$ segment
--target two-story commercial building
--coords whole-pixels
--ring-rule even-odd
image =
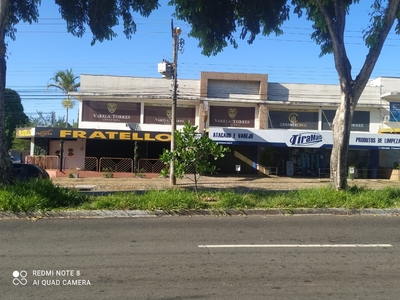
[[[332,147],[332,136],[331,125],[340,100],[340,90],[338,85],[307,84],[290,84],[269,82],[267,74],[202,72],[199,80],[178,79],[178,89],[176,121],[178,131],[186,121],[197,125],[200,133],[208,134],[210,138],[232,149],[225,157],[218,161],[219,173],[235,173],[240,165],[240,174],[256,174],[260,172],[273,171],[280,175],[319,176],[329,173],[329,160]],[[124,170],[131,172],[139,167],[153,172],[158,170],[148,170],[146,161],[156,161],[164,148],[170,148],[171,116],[171,81],[161,78],[151,78],[93,75],[82,74],[80,78],[81,82],[80,92],[70,93],[79,103],[79,128],[24,128],[17,131],[18,137],[31,139],[31,155],[39,154],[68,160],[80,168],[101,170],[101,166],[88,163],[88,159],[115,158],[136,159],[135,165]],[[381,77],[370,81],[363,92],[354,115],[350,140],[349,164],[357,168],[361,177],[375,178],[384,173],[379,170],[390,169],[399,161],[400,141],[394,134],[400,131],[397,121],[400,117],[400,78]],[[67,168],[63,162],[62,168]]]

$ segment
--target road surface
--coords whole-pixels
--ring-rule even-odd
[[[0,299],[163,299],[365,299],[398,299],[400,294],[400,218],[395,216],[276,216],[230,217],[193,217],[74,219],[0,220],[1,243],[0,248]]]

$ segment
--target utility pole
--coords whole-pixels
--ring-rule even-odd
[[[177,66],[178,54],[179,36],[181,31],[180,27],[174,28],[173,24],[173,20],[171,20],[171,26],[173,42],[173,62],[172,66],[173,68],[173,93],[172,97],[171,120],[171,152],[175,151],[175,141],[176,121],[177,99]],[[170,186],[176,185],[175,169],[174,162],[173,158],[170,164]]]
[[[172,89],[173,93],[172,96],[171,119],[171,146],[170,150],[171,152],[175,151],[175,140],[176,122],[177,100],[177,86],[178,88],[177,79],[177,68],[178,54],[178,50],[183,51],[184,40],[178,38],[181,33],[181,29],[178,27],[175,28],[173,24],[173,20],[171,20],[171,28],[173,43],[173,62],[171,63],[163,59],[162,63],[158,63],[158,71],[162,76],[164,78],[173,80],[172,85]],[[170,163],[170,185],[172,186],[176,185],[175,169],[174,162],[173,158]]]

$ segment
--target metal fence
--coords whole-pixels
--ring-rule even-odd
[[[59,167],[59,157],[57,156],[26,156],[25,158],[25,162],[35,164],[45,169],[58,169]]]
[[[113,172],[128,172],[133,173],[135,172],[133,159],[129,158],[123,158],[103,157],[99,159],[95,157],[88,157],[68,156],[63,158],[62,170],[71,169],[85,171],[89,171],[102,172],[106,171]],[[348,174],[350,179],[390,179],[398,176],[400,180],[400,175],[394,174],[394,171],[398,172],[400,170],[389,168],[370,169],[366,168],[354,168],[354,172],[351,176]],[[60,158],[57,156],[28,156],[25,157],[25,162],[36,164],[45,169],[60,169]],[[154,173],[159,174],[163,168],[169,167],[157,159],[139,159],[136,168],[136,172],[143,173]],[[330,168],[318,168],[318,178],[330,178]],[[269,167],[265,168],[270,172],[271,175],[277,175],[278,169],[274,167]],[[190,174],[194,174],[194,165],[191,165],[185,173]]]
[[[163,169],[167,166],[158,159],[139,159],[137,168],[140,173],[160,173],[162,169]]]
[[[88,171],[99,171],[98,164],[98,159],[95,157],[77,157],[73,156],[71,157],[66,157],[63,159],[64,163],[63,165],[63,169],[72,169]]]
[[[102,157],[99,159],[95,157],[90,157],[68,156],[63,158],[62,167],[63,170],[74,170],[89,171],[102,172],[106,171],[111,172],[128,172],[132,173],[135,171],[133,159],[129,158]],[[60,169],[60,157],[56,156],[28,156],[25,157],[25,162],[36,164],[45,169]],[[160,173],[165,166],[166,165],[157,159],[140,159],[138,165],[137,172],[146,173]]]
[[[138,172],[143,173],[160,173],[162,169],[169,167],[158,159],[139,159],[138,164]],[[194,165],[190,165],[187,169],[185,173],[188,174],[193,174],[195,169]]]
[[[99,161],[99,171],[114,172],[134,172],[133,163],[133,159],[127,158],[119,158],[105,157],[101,157]]]

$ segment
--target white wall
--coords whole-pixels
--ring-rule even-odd
[[[252,99],[260,99],[259,90],[260,92],[260,82],[252,81],[241,81],[235,80],[237,81],[219,80],[210,80],[208,83],[208,89],[207,94],[209,98],[229,98]]]
[[[171,98],[172,96],[171,88],[172,80],[168,79],[158,78],[133,77],[123,76],[90,75],[85,74],[80,74],[80,93],[133,93],[139,95],[144,95]],[[180,97],[200,97],[200,80],[177,79],[178,87]]]
[[[85,161],[86,145],[86,140],[84,139],[79,139],[77,140],[65,140],[63,145],[64,149],[63,157],[65,158],[68,157],[70,167],[71,166],[73,166],[73,168],[79,167],[80,169],[84,169],[85,165]],[[49,155],[54,156],[56,155],[55,151],[60,150],[60,141],[50,141],[49,151]],[[73,149],[73,156],[68,156],[69,151],[67,150],[69,149]],[[68,166],[65,167],[68,169]]]
[[[327,105],[338,105],[340,102],[340,89],[339,85],[305,84],[294,84],[272,83],[268,83],[268,95],[267,99],[271,101],[288,101],[303,102],[312,104],[313,102],[318,103],[323,103]],[[379,106],[380,102],[380,88],[378,87],[370,86],[365,88],[358,102],[358,106],[362,106],[374,104]]]
[[[381,91],[381,94],[383,94],[391,92],[400,92],[400,78],[398,77],[380,77],[373,79],[367,84],[371,86],[379,87]]]

